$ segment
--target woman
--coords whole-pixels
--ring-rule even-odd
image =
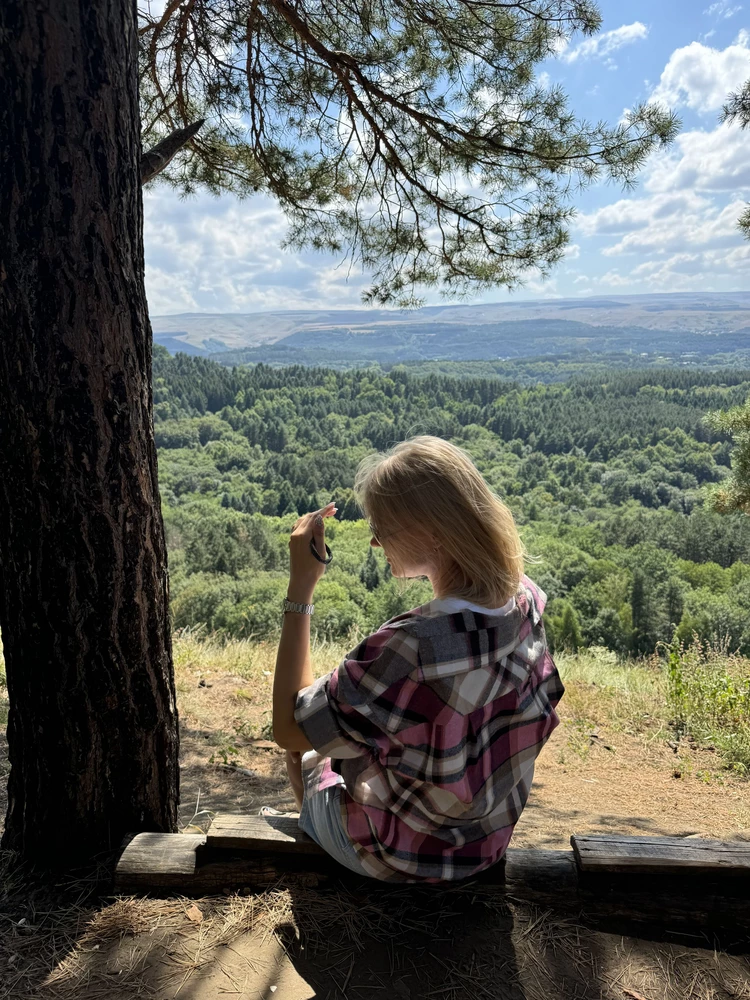
[[[428,576],[435,598],[392,619],[360,642],[331,674],[314,681],[309,656],[310,617],[315,585],[326,569],[310,552],[311,538],[320,556],[325,558],[324,519],[337,512],[332,503],[297,520],[290,541],[290,580],[287,598],[294,608],[285,612],[274,681],[273,724],[275,741],[287,750],[287,765],[300,812],[299,826],[347,868],[384,880],[443,881],[470,876],[500,860],[529,794],[536,757],[558,722],[555,708],[564,690],[548,649],[541,617],[547,597],[524,574],[524,550],[510,511],[488,487],[467,452],[439,438],[420,435],[361,461],[355,480],[355,495],[370,524],[373,546],[382,547],[394,578]]]

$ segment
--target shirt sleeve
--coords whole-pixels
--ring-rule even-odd
[[[398,689],[403,681],[419,667],[418,639],[402,628],[384,627],[363,639],[341,662],[335,670],[298,692],[295,709],[295,719],[314,749],[324,756],[335,758],[350,758],[368,754],[378,746],[378,738],[388,731],[391,715],[399,712],[396,703],[389,696],[389,689]]]

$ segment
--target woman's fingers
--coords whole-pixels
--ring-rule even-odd
[[[316,511],[310,512],[297,519],[292,529],[294,533],[300,528],[306,531],[312,522],[314,532],[315,530],[315,518],[320,515],[322,517],[331,517],[336,513],[337,509],[333,501],[324,507]]]
[[[324,515],[318,511],[313,518],[313,536],[315,547],[319,555],[322,559],[326,559],[325,540],[325,534]]]

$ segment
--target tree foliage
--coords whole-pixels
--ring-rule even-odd
[[[628,186],[652,149],[671,142],[679,126],[675,116],[654,105],[637,105],[615,126],[578,119],[560,86],[543,86],[534,68],[577,34],[592,35],[602,21],[593,0],[529,0],[525,2],[362,0],[170,0],[160,17],[141,12],[141,83],[144,143],[150,144],[200,118],[208,123],[167,166],[161,177],[187,193],[198,185],[243,196],[261,191],[277,199],[291,223],[288,244],[347,254],[374,277],[367,302],[414,304],[418,287],[438,286],[452,296],[501,285],[514,287],[531,271],[545,274],[562,258],[568,239],[571,191],[602,176]]]
[[[714,411],[707,415],[706,420],[707,424],[714,429],[734,436],[735,448],[731,457],[732,475],[710,493],[710,501],[714,509],[721,513],[730,513],[738,511],[750,514],[750,403],[746,402],[743,406],[735,407],[727,411]]]
[[[748,80],[739,91],[730,93],[723,107],[720,120],[731,124],[737,122],[743,130],[750,125],[750,80]],[[750,239],[750,206],[749,204],[738,221],[738,226],[746,239]]]

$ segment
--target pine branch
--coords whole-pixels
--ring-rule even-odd
[[[161,18],[142,15],[140,77],[145,137],[156,137],[191,119],[205,117],[211,125],[162,178],[187,193],[202,185],[217,194],[228,189],[241,197],[261,190],[277,200],[291,224],[285,245],[343,253],[374,276],[366,302],[413,304],[415,288],[439,285],[453,295],[499,286],[516,287],[528,273],[544,277],[562,258],[572,212],[571,193],[603,175],[628,186],[652,148],[669,145],[680,126],[674,115],[654,106],[638,106],[617,126],[579,120],[569,108],[563,88],[542,86],[534,68],[576,32],[593,35],[602,21],[594,0],[454,0],[437,6],[430,0],[247,0],[168,0]]]
[[[723,107],[720,117],[720,121],[731,124],[737,122],[742,129],[750,127],[750,80],[747,80],[739,92],[734,92],[730,93],[726,102]]]
[[[141,184],[146,184],[156,176],[165,168],[180,149],[192,138],[196,135],[206,120],[201,118],[187,126],[176,130],[143,154],[141,161]]]

